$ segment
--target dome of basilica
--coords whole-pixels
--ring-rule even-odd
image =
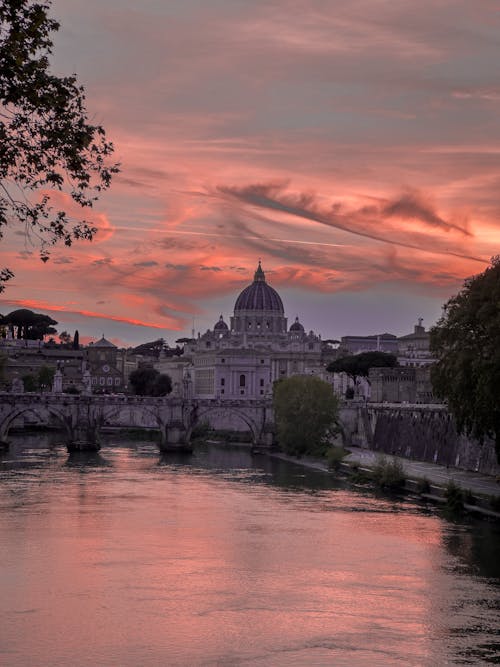
[[[254,282],[243,290],[237,298],[234,309],[235,313],[239,311],[273,311],[283,315],[284,309],[282,301],[278,293],[266,283],[264,272],[259,261],[259,265],[254,275]]]
[[[219,332],[224,331],[228,331],[229,327],[228,326],[224,320],[222,315],[220,315],[220,317],[218,321],[214,326],[214,330]]]
[[[304,328],[302,324],[299,322],[299,318],[297,316],[295,320],[295,321],[290,327],[290,332],[304,332]]]

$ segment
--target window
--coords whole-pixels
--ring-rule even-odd
[[[222,358],[221,361],[221,363],[225,363],[225,358]]]
[[[105,383],[106,378],[102,377],[99,378],[100,382],[100,385],[104,385]]]
[[[109,385],[113,385],[113,379],[112,377],[108,377],[107,380],[107,384]]]
[[[121,381],[120,377],[116,377],[114,381],[115,385],[120,385],[121,383]]]
[[[266,363],[265,362],[264,359],[261,359],[260,362],[262,364]]]
[[[262,395],[264,394],[264,390],[261,389],[260,392],[261,396]]]
[[[221,386],[225,386],[225,378],[221,378],[220,382]]]
[[[244,389],[241,389],[240,392],[241,395],[244,395],[245,391]]]
[[[264,379],[260,379],[260,387],[263,387],[264,385]]]
[[[239,381],[239,386],[244,388],[246,385],[246,377],[243,373],[242,375],[241,373]]]
[[[92,384],[95,385],[97,384],[97,379],[96,377],[92,377]]]
[[[222,388],[220,393],[223,394],[225,393],[225,390],[223,389]]]

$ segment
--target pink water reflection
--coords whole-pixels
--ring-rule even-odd
[[[488,584],[456,571],[453,559],[443,547],[442,538],[446,525],[439,517],[422,515],[408,507],[394,511],[393,502],[337,489],[313,494],[245,481],[246,471],[225,475],[174,466],[157,467],[154,458],[140,458],[132,450],[118,449],[104,454],[114,464],[108,468],[69,469],[56,465],[24,475],[5,475],[0,493],[0,551],[2,595],[0,599],[0,659],[8,665],[126,665],[439,665],[461,650],[462,639],[450,637],[451,609],[473,598],[493,596]],[[492,622],[491,613],[485,610],[484,627]]]

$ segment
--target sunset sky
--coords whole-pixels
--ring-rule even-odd
[[[440,315],[442,304],[458,290],[465,277],[483,271],[492,255],[500,253],[500,2],[492,0],[168,0],[54,0],[51,14],[61,22],[52,59],[58,74],[75,72],[86,89],[90,118],[105,126],[123,170],[95,208],[94,219],[100,230],[94,241],[56,250],[47,264],[40,263],[37,251],[12,229],[2,244],[2,263],[17,273],[0,299],[1,314],[23,306],[52,315],[59,323],[58,330],[79,331],[83,341],[103,335],[120,345],[131,345],[163,337],[171,344],[182,335],[212,327],[222,312],[227,322],[239,292],[250,282],[260,257],[269,283],[281,294],[290,324],[298,314],[304,326],[329,339],[349,334],[409,333],[419,316],[430,327]]]

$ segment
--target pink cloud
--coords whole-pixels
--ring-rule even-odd
[[[20,300],[13,300],[7,299],[3,302],[12,306],[42,311],[46,311],[54,313],[63,313],[66,315],[80,315],[90,318],[94,318],[129,324],[136,326],[161,329],[165,326],[157,323],[146,322],[132,318],[120,317],[108,314],[84,310],[72,310],[62,305],[28,299]]]
[[[52,261],[43,266],[36,260],[36,250],[9,231],[3,243],[5,263],[18,270],[6,293],[17,301],[57,306],[86,318],[92,332],[103,318],[132,327],[154,326],[178,331],[190,326],[192,316],[203,317],[211,299],[229,299],[251,280],[258,256],[263,258],[268,276],[279,288],[297,287],[309,296],[372,291],[391,282],[410,301],[422,293],[435,295],[436,303],[457,289],[463,277],[481,270],[500,244],[498,84],[492,62],[498,61],[499,16],[485,0],[432,3],[362,1],[340,6],[318,0],[292,2],[217,3],[209,8],[197,2],[138,4],[129,0],[57,2],[52,9],[63,25],[55,46],[56,67],[65,72],[69,60],[87,88],[89,107],[114,141],[124,169],[90,215],[99,230],[93,243],[75,243],[70,250],[53,248]]]

